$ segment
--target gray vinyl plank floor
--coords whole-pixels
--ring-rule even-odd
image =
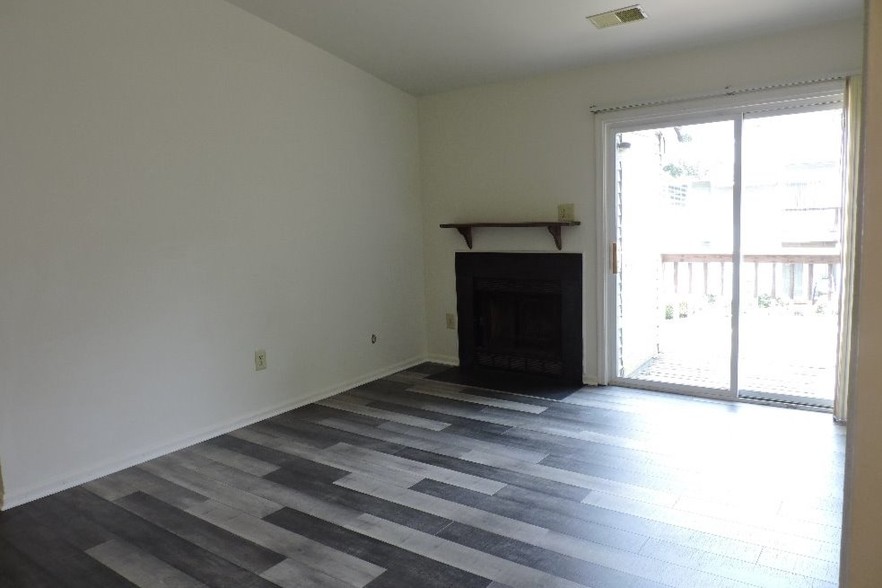
[[[427,380],[441,366],[423,364],[335,396],[0,514],[0,585],[5,588],[59,586],[418,588],[423,587],[492,588],[550,587],[629,588],[690,587],[826,588],[837,586],[845,431],[826,414],[676,396],[630,389],[586,387],[558,400]]]

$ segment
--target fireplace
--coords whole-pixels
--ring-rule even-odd
[[[567,384],[582,384],[582,260],[580,254],[492,253],[456,253],[456,279],[460,368],[465,372],[484,373],[503,371],[548,379]]]

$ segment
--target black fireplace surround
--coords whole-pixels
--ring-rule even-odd
[[[580,254],[508,253],[456,253],[456,280],[460,369],[465,373],[486,374],[502,371],[569,384],[582,385],[582,258]]]

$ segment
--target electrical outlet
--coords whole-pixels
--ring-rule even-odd
[[[254,355],[255,371],[265,370],[267,367],[267,356],[265,350],[256,350]]]
[[[562,222],[570,222],[575,220],[574,205],[573,203],[569,203],[565,204],[558,204],[558,220]]]
[[[456,315],[453,313],[446,313],[446,329],[456,329]]]

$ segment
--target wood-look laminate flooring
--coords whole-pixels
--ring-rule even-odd
[[[247,587],[590,587],[603,588],[832,587],[837,583],[845,432],[825,414],[704,400],[617,388],[583,388],[560,401],[473,388],[426,379],[443,366],[424,364],[348,392],[0,514],[0,587],[224,586]]]

